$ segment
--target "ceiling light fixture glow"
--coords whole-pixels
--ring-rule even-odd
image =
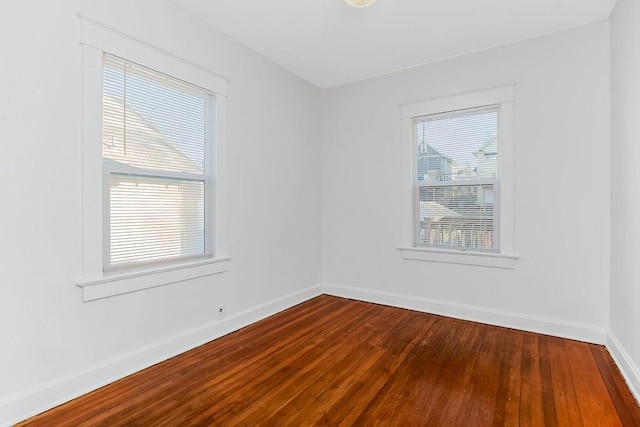
[[[369,6],[375,2],[375,0],[345,0],[347,4],[354,7],[361,8]]]

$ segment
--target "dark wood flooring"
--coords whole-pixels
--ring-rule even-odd
[[[640,410],[605,348],[601,346],[329,296],[321,296],[116,382],[28,420],[22,425],[37,426],[176,426],[339,425],[440,426],[640,426]]]

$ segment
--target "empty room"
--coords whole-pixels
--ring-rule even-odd
[[[2,263],[0,291],[0,426],[375,425],[402,426],[640,426],[640,182],[640,54],[640,3],[636,0],[227,0],[39,0],[3,2],[1,76],[3,153],[0,157],[0,247]]]

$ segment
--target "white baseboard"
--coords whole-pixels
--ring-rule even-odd
[[[314,286],[261,304],[219,321],[213,322],[120,356],[85,369],[0,400],[0,426],[9,426],[129,375],[201,345],[322,294],[320,286]]]
[[[323,293],[336,296],[414,310],[434,314],[488,324],[516,329],[598,344],[605,344],[607,334],[606,330],[589,325],[536,316],[481,307],[387,292],[332,284],[324,284],[322,288]]]
[[[631,358],[614,334],[610,331],[608,332],[606,347],[620,370],[630,390],[639,404],[640,404],[640,370]]]

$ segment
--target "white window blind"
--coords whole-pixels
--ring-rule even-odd
[[[414,119],[416,148],[415,159],[415,184],[414,246],[477,251],[498,251],[499,174],[498,165],[498,124],[499,106],[492,106],[419,117]]]
[[[106,54],[103,63],[103,173],[105,270],[200,257],[212,255],[212,170],[211,157],[214,117],[214,96],[207,91],[168,76]]]

